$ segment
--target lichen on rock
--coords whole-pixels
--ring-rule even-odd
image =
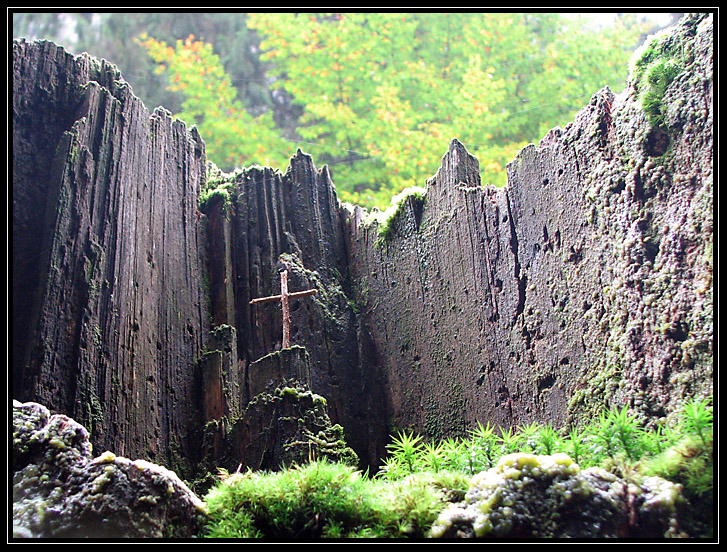
[[[473,476],[464,502],[450,505],[440,515],[429,532],[432,538],[615,538],[626,537],[659,538],[678,536],[677,511],[681,496],[681,486],[657,477],[644,478],[639,484],[624,480],[601,468],[582,469],[566,454],[540,455],[514,453],[501,458],[495,467]]]
[[[161,466],[142,460],[132,460],[107,452],[93,459],[88,431],[72,419],[62,415],[52,415],[42,404],[13,402],[13,538],[189,538],[199,532],[206,518],[204,504],[175,473]]]

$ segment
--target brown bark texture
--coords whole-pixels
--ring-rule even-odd
[[[384,374],[387,412],[395,427],[412,426],[434,438],[464,433],[479,421],[507,427],[539,421],[562,427],[587,420],[603,408],[628,406],[645,422],[653,422],[673,412],[688,398],[709,396],[712,392],[713,306],[713,196],[712,41],[711,18],[696,17],[684,19],[667,38],[682,69],[662,96],[663,125],[652,125],[639,100],[648,84],[646,75],[617,95],[601,89],[565,128],[554,128],[539,143],[526,147],[508,166],[508,186],[502,190],[480,183],[477,160],[454,140],[436,175],[428,181],[423,209],[413,197],[401,204],[396,237],[382,244],[374,226],[355,225],[350,267],[353,279],[366,288],[365,326],[370,330]]]

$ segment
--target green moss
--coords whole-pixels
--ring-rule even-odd
[[[233,187],[231,183],[227,183],[216,188],[204,190],[200,196],[200,208],[203,208],[208,205],[218,202],[222,202],[224,209],[227,209],[231,204],[231,198],[230,189]]]
[[[698,436],[692,435],[686,436],[673,446],[646,462],[642,470],[647,475],[656,475],[684,485],[686,493],[701,500],[707,499],[712,503],[713,479],[713,434],[711,430],[703,442]]]
[[[674,446],[647,462],[641,470],[647,475],[654,475],[681,485],[683,489],[683,495],[691,507],[684,509],[682,523],[690,529],[690,536],[710,539],[713,535],[713,482],[714,472],[712,431],[707,438],[704,442],[695,435],[687,436]]]
[[[415,214],[420,213],[426,201],[426,189],[419,187],[411,187],[404,190],[393,198],[389,207],[383,212],[376,210],[369,214],[368,221],[374,220],[378,225],[378,245],[388,242],[396,235],[400,221],[408,206],[413,209]]]
[[[384,538],[423,537],[446,502],[447,496],[443,489],[448,483],[440,484],[440,478],[430,476],[414,477],[394,483],[371,480],[349,466],[324,462],[314,462],[278,473],[244,473],[228,477],[208,493],[205,498],[211,519],[205,536],[216,538],[253,538],[290,539],[372,537]]]
[[[469,537],[488,538],[586,538],[623,537],[631,535],[656,537],[681,536],[677,528],[677,510],[681,502],[680,486],[657,477],[646,478],[638,483],[630,482],[625,493],[623,482],[606,470],[595,468],[583,470],[566,454],[541,455],[514,453],[501,458],[493,468],[479,473],[472,478],[464,502],[450,505],[440,514],[429,535],[435,538]],[[629,520],[622,503],[638,496],[644,499],[633,506],[634,516]]]
[[[568,403],[568,415],[571,420],[583,420],[596,419],[599,412],[607,406],[610,397],[614,396],[622,384],[623,369],[619,359],[618,345],[611,345],[615,350],[609,350],[605,356],[597,360],[587,372],[587,380],[579,384],[576,389],[572,391]]]
[[[233,538],[307,538],[469,536],[508,536],[521,531],[539,537],[570,536],[617,536],[624,492],[619,477],[628,482],[631,490],[644,497],[638,515],[673,536],[671,523],[678,511],[678,530],[692,536],[710,536],[712,529],[712,414],[711,399],[686,403],[674,428],[648,431],[625,409],[604,412],[584,430],[561,435],[548,425],[534,423],[512,431],[479,426],[468,439],[451,439],[435,445],[412,433],[400,432],[388,447],[389,455],[381,472],[374,479],[363,475],[347,464],[315,461],[276,473],[251,472],[224,477],[206,496],[210,519],[205,536]],[[342,440],[342,429],[336,425],[326,440],[338,432]],[[548,450],[543,456],[529,451]]]
[[[630,80],[634,86],[639,86],[644,75],[651,64],[664,57],[665,53],[670,52],[670,34],[666,32],[661,32],[649,37],[636,51],[632,57],[630,64]]]
[[[452,380],[446,383],[442,394],[438,398],[428,397],[424,405],[425,423],[425,430],[427,435],[434,440],[441,440],[446,436],[462,437],[466,434],[462,413],[466,411],[466,404],[461,383]]]
[[[324,407],[326,406],[327,402],[325,398],[306,389],[297,387],[287,386],[275,389],[275,394],[280,396],[283,398],[292,398],[296,400],[300,400],[306,398],[312,402],[312,404],[317,405],[319,404]]]
[[[352,307],[353,301],[349,296],[344,288],[344,282],[342,276],[334,269],[323,275],[317,271],[306,269],[299,258],[293,254],[284,253],[278,258],[289,265],[292,274],[300,275],[309,283],[310,287],[317,289],[318,293],[307,298],[319,308],[319,312],[323,315],[325,331],[337,332],[339,327],[345,326],[348,314],[347,308]]]
[[[96,429],[102,429],[105,422],[103,408],[101,402],[93,390],[87,392],[87,399],[84,404],[85,408],[84,409],[83,416],[84,422],[89,432],[93,434]]]
[[[200,193],[199,202],[199,209],[203,211],[210,206],[218,202],[222,203],[223,212],[228,213],[233,205],[234,195],[236,187],[235,182],[237,173],[227,174],[223,172],[212,163],[207,161],[207,179]]]
[[[228,213],[233,204],[233,194],[235,187],[233,182],[226,182],[220,184],[215,187],[207,187],[202,190],[199,201],[199,208],[203,211],[210,206],[220,202],[222,205],[223,212]]]
[[[676,33],[671,30],[666,30],[650,37],[645,41],[644,45],[637,50],[632,58],[630,66],[630,80],[632,84],[638,90],[640,102],[653,129],[665,126],[665,119],[666,111],[663,101],[667,89],[680,73],[687,70],[692,60],[692,48],[689,34],[696,31],[690,26],[696,27],[702,17],[698,14],[688,21],[682,33]]]
[[[647,114],[652,127],[661,127],[665,125],[665,107],[663,103],[663,98],[667,88],[679,73],[681,72],[682,68],[678,62],[672,59],[659,59],[650,66],[646,74],[646,81],[647,85],[641,95],[641,101],[642,107]]]

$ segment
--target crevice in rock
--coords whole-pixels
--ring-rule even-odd
[[[524,311],[526,297],[527,275],[523,273],[519,258],[519,243],[509,195],[507,197],[508,218],[510,231],[510,246],[514,262],[514,277],[517,284],[517,302],[512,321],[514,322]]]

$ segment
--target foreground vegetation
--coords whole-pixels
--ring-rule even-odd
[[[695,400],[686,404],[675,425],[661,425],[652,430],[645,430],[626,409],[604,412],[597,421],[584,429],[563,435],[548,425],[532,424],[512,430],[495,430],[488,425],[478,425],[466,439],[449,439],[439,443],[429,443],[413,433],[400,432],[388,447],[389,453],[380,472],[372,476],[357,471],[354,467],[314,460],[307,464],[274,473],[222,473],[220,482],[205,498],[211,519],[204,536],[215,538],[266,538],[270,539],[315,538],[423,538],[447,503],[462,501],[472,475],[493,466],[501,456],[515,452],[542,454],[566,453],[582,467],[601,466],[633,482],[652,474],[683,485],[685,498],[696,508],[689,516],[690,535],[711,536],[713,469],[712,459],[713,411],[710,400]]]

